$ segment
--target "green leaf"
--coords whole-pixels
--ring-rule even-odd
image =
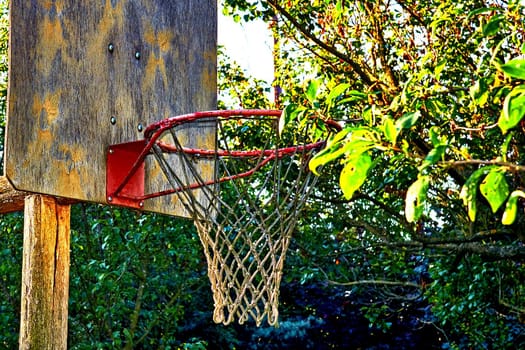
[[[516,126],[521,120],[525,115],[525,85],[516,86],[505,98],[504,105],[499,119],[498,120],[498,125],[504,134],[510,129]]]
[[[311,159],[309,163],[309,168],[315,175],[319,176],[317,168],[333,160],[338,158],[347,152],[348,147],[348,143],[345,139],[349,133],[354,130],[351,128],[345,128],[332,137],[328,140],[326,146]]]
[[[421,114],[419,111],[415,111],[417,112],[412,112],[406,113],[396,121],[395,125],[398,130],[411,128],[417,121]]]
[[[310,170],[315,174],[319,176],[318,168],[340,157],[345,154],[350,154],[354,157],[373,148],[376,144],[370,141],[359,139],[360,140],[348,141],[339,143],[334,145],[334,147],[326,148],[317,154],[310,160],[309,165]]]
[[[123,333],[126,339],[126,341],[131,342],[133,338],[133,336],[130,331],[126,328],[123,331]]]
[[[432,126],[429,130],[429,134],[431,142],[434,147],[444,144],[440,136],[441,130],[438,126]]]
[[[420,168],[419,169],[420,172],[429,166],[434,164],[443,159],[443,157],[448,146],[443,144],[439,144],[441,145],[438,145],[429,152],[425,158]]]
[[[489,95],[489,91],[486,80],[485,78],[480,78],[470,89],[470,94],[478,106],[484,106],[486,103],[488,99]]]
[[[500,66],[501,69],[504,73],[510,77],[525,80],[525,59],[521,58],[515,58]]]
[[[409,155],[409,150],[410,146],[407,140],[406,139],[402,139],[401,143],[401,148],[406,157],[407,156]]]
[[[355,97],[360,98],[358,99],[362,100],[368,99],[368,94],[357,90],[352,90],[348,92],[349,95]]]
[[[405,216],[408,222],[415,222],[420,218],[423,213],[424,206],[430,181],[430,178],[427,176],[420,176],[408,189],[407,191],[405,207]]]
[[[280,135],[284,129],[297,115],[298,109],[298,105],[296,104],[289,104],[284,108],[279,120],[278,131]],[[304,107],[300,109],[304,109]]]
[[[479,169],[472,173],[463,186],[460,193],[460,197],[467,208],[468,216],[471,221],[475,221],[476,217],[477,209],[477,203],[476,199],[478,191],[478,185],[482,177],[489,173],[493,169],[498,168],[494,166],[488,166]]]
[[[443,25],[441,24],[447,25],[446,22],[448,22],[452,21],[450,17],[446,16],[442,16],[437,19],[431,22],[430,25],[431,30],[432,28],[432,33],[435,35],[434,33],[438,31],[438,26]]]
[[[366,179],[368,172],[368,170],[372,164],[371,158],[366,151],[358,156],[350,158],[343,169],[340,175],[340,186],[346,199],[350,199],[353,195],[362,185]]]
[[[398,130],[395,125],[393,120],[392,119],[388,117],[384,119],[382,127],[384,136],[391,143],[395,145],[398,134]]]
[[[487,8],[482,8],[476,9],[470,12],[469,13],[467,17],[468,18],[470,18],[479,14],[496,11],[500,11],[501,9],[497,7],[485,7]]]
[[[518,200],[521,196],[521,198],[525,198],[525,192],[524,192],[520,190],[516,190],[511,193],[511,194],[507,202],[502,218],[502,224],[505,225],[510,225],[515,222],[518,206]]]
[[[306,96],[312,105],[316,101],[319,88],[320,88],[322,80],[321,79],[317,79],[315,80],[311,80],[309,84],[306,92]]]
[[[330,106],[331,106],[334,100],[338,97],[342,95],[350,86],[350,84],[344,83],[343,83],[334,87],[330,92],[326,99],[326,103]]]
[[[347,102],[351,102],[367,100],[368,98],[368,94],[356,90],[352,90],[346,93],[349,97],[346,98],[341,100],[338,104],[342,104]]]
[[[497,14],[490,18],[490,19],[482,28],[483,35],[486,36],[491,36],[495,35],[499,31],[501,22],[505,19],[504,15],[500,14]]]
[[[335,14],[334,14],[336,19],[339,19],[341,16],[343,12],[343,7],[342,0],[338,0],[335,9]]]
[[[435,77],[438,82],[441,78],[441,74],[446,66],[446,65],[448,61],[445,59],[443,59],[437,64],[434,70]]]
[[[500,168],[491,170],[480,185],[480,190],[483,196],[486,198],[490,205],[493,213],[494,213],[498,210],[508,197],[509,193],[508,183],[507,183],[504,172]]]

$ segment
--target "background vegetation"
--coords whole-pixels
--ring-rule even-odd
[[[288,254],[281,291],[281,326],[277,328],[245,326],[218,326],[211,323],[212,302],[200,245],[191,222],[91,204],[74,205],[72,215],[72,236],[69,341],[72,349],[107,348],[317,348],[451,348],[500,349],[525,347],[525,267],[523,181],[525,76],[524,6],[518,1],[424,1],[224,0],[222,10],[240,21],[262,18],[270,24],[276,39],[276,106],[286,107],[285,121],[293,124],[311,116],[337,120],[345,127],[311,163],[312,171],[321,165],[319,186],[301,216]],[[22,235],[22,214],[4,215],[0,222],[0,347],[17,348]],[[219,58],[220,107],[272,108],[265,94],[271,87],[249,77],[222,53]],[[2,112],[5,116],[7,19],[6,2],[2,1],[1,44]]]

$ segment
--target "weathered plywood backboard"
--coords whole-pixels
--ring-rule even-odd
[[[217,3],[213,0],[11,0],[11,22],[8,120],[5,150],[6,175],[16,189],[91,202],[107,203],[106,192],[106,152],[109,145],[142,139],[142,130],[151,123],[171,116],[203,110],[216,109],[216,49]],[[187,216],[175,195],[165,198],[148,200],[143,204],[146,210],[182,216]],[[188,128],[188,146],[213,149],[214,129],[200,127]],[[162,174],[154,164],[147,164],[145,176],[146,188],[159,188],[167,186]],[[202,171],[214,170],[208,164]]]

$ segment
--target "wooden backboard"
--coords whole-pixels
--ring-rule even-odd
[[[109,145],[142,139],[142,130],[151,123],[171,116],[203,110],[216,109],[216,52],[217,0],[11,0],[11,21],[8,117],[5,151],[5,163],[6,175],[16,189],[91,202],[106,203],[106,152]],[[145,201],[144,210],[183,216],[187,215],[175,196]],[[188,146],[213,149],[214,129],[188,128]],[[148,164],[145,176],[146,188],[165,186],[165,180],[154,164]]]

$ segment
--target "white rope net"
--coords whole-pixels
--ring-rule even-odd
[[[289,138],[277,133],[277,121],[276,117],[252,118],[240,117],[226,120],[219,118],[206,119],[200,122],[216,123],[217,137],[216,148],[212,155],[189,154],[180,143],[176,127],[170,130],[173,144],[178,151],[168,154],[159,145],[153,148],[156,158],[173,188],[181,189],[176,192],[195,222],[208,264],[208,273],[214,300],[213,321],[227,325],[235,321],[241,324],[252,318],[258,326],[265,320],[271,325],[278,325],[279,290],[286,253],[300,210],[313,186],[316,178],[308,171],[307,164],[312,152],[320,147],[302,147],[305,143],[307,132],[295,130]],[[203,179],[195,169],[195,162],[209,162],[215,168],[213,181]],[[260,150],[268,150],[247,156],[238,150],[252,152],[255,143]],[[287,154],[281,153],[283,142],[291,142],[296,146],[287,148]],[[169,156],[178,156],[178,172],[174,171],[173,160]],[[195,183],[199,183],[199,190],[191,189]]]

